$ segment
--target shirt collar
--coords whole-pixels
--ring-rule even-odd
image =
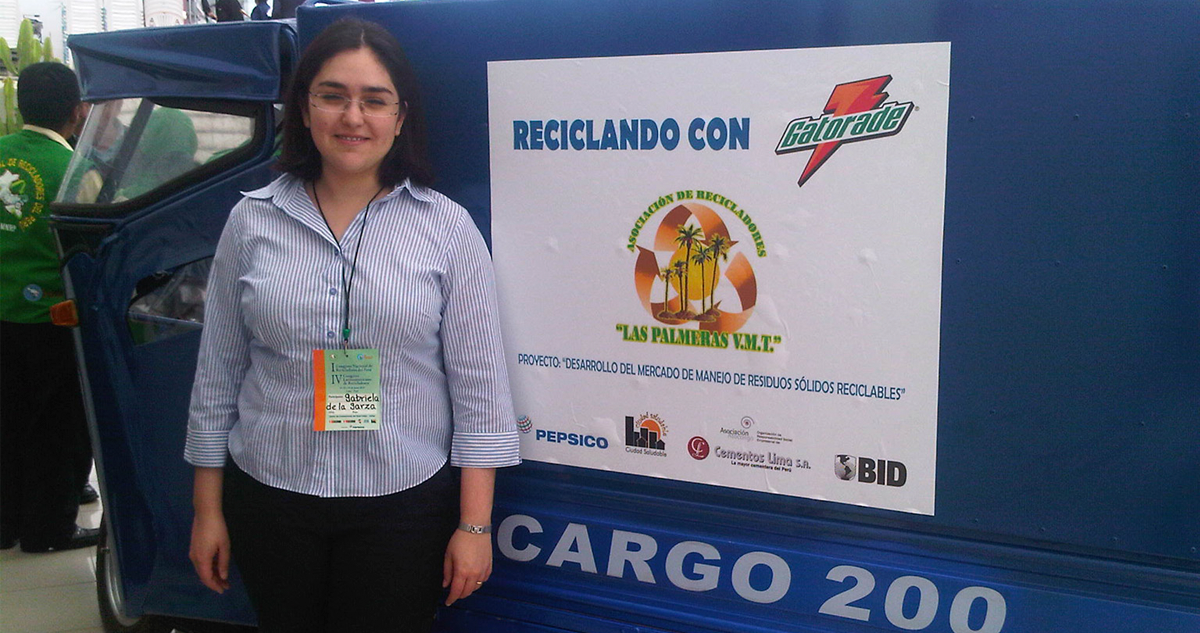
[[[308,198],[304,190],[304,181],[292,174],[286,174],[267,185],[259,189],[247,192],[242,192],[244,196],[255,199],[270,199],[281,208],[288,209],[298,202],[302,203]],[[410,179],[406,179],[380,200],[385,200],[397,196],[401,191],[406,190],[416,199],[430,204],[435,201],[432,193],[428,188],[412,183]]]
[[[60,144],[69,150],[74,151],[74,149],[61,134],[51,129],[41,127],[30,124],[23,124],[23,130],[27,130],[41,134]]]
[[[414,198],[427,203],[431,203],[435,201],[432,191],[426,187],[414,184],[411,179],[406,179],[401,183],[391,192],[385,198],[390,196],[397,195],[398,192],[406,189]]]

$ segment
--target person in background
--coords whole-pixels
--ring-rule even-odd
[[[65,298],[56,245],[48,223],[47,205],[54,200],[73,152],[66,139],[77,134],[89,108],[81,102],[76,73],[58,62],[44,62],[28,66],[19,76],[17,91],[18,108],[25,122],[22,131],[0,138],[0,347],[0,499],[0,548],[7,549],[19,543],[24,552],[43,552],[95,546],[99,530],[78,527],[75,521],[86,476],[79,464],[91,458],[71,330],[50,323],[50,307]]]
[[[279,19],[295,18],[297,8],[304,0],[273,0],[273,4],[272,19]]]
[[[245,17],[240,0],[216,0],[215,5],[216,20],[219,22],[245,21]]]
[[[251,20],[256,21],[270,19],[268,0],[256,0],[255,6],[251,13]]]
[[[487,247],[467,210],[429,187],[433,174],[426,155],[425,119],[415,75],[395,38],[377,23],[343,19],[316,36],[301,57],[286,100],[279,168],[285,174],[266,187],[249,193],[232,210],[216,250],[206,296],[205,321],[191,403],[184,458],[195,467],[191,559],[203,584],[220,593],[229,587],[230,553],[238,565],[263,633],[429,632],[444,588],[446,605],[472,594],[489,579],[492,567],[491,521],[495,468],[519,464],[519,441],[502,348],[492,266]]]
[[[138,146],[125,172],[128,176],[123,183],[117,199],[129,199],[134,198],[194,169],[197,165],[195,158],[199,143],[193,119],[181,110],[157,106],[150,116],[139,140]]]

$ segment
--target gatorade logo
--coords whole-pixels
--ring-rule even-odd
[[[891,74],[837,85],[833,90],[821,115],[793,119],[786,127],[775,151],[779,155],[809,150],[813,151],[798,181],[798,186],[802,187],[842,144],[895,135],[899,133],[915,107],[912,102],[885,102],[889,94],[883,90],[892,79]]]

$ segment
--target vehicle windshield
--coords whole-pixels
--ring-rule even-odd
[[[101,102],[94,105],[80,136],[57,199],[59,203],[103,206],[120,204],[184,181],[189,173],[248,144],[253,137],[255,120],[251,116],[166,107],[148,100],[135,98]]]

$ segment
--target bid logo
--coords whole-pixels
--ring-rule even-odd
[[[904,486],[907,480],[907,468],[903,463],[895,460],[876,459],[865,457],[859,457],[843,454],[835,455],[834,473],[840,479],[846,481],[857,481],[861,483],[870,483],[895,487]]]

